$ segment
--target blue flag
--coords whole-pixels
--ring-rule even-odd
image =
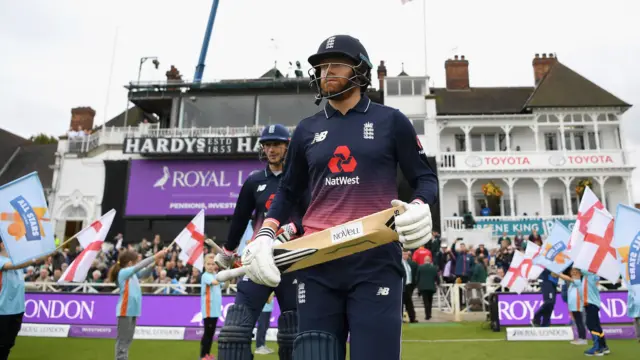
[[[640,240],[640,210],[620,204],[618,205],[614,224],[614,234],[612,246],[616,248],[622,272],[622,278],[635,300],[636,304],[640,305],[640,272]]]
[[[571,230],[570,230],[560,222],[556,221],[552,228],[551,232],[541,247],[538,255],[533,260],[533,264],[541,266],[554,273],[560,274],[568,268],[572,263],[572,261],[566,253],[566,252],[571,234]]]
[[[17,265],[51,253],[56,250],[52,223],[42,185],[36,171],[0,187],[0,235],[13,264]]]

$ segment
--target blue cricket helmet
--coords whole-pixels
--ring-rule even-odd
[[[348,35],[335,35],[328,38],[321,43],[316,53],[310,56],[308,60],[312,67],[309,72],[311,80],[310,85],[317,91],[316,100],[316,104],[319,104],[323,98],[334,98],[358,86],[363,93],[371,83],[371,73],[373,66],[369,58],[368,53],[363,45],[358,39]],[[339,92],[334,94],[325,94],[320,87],[321,73],[320,65],[329,58],[342,58],[349,59],[353,64],[351,67],[353,71],[353,75],[347,79],[349,83],[346,87]]]
[[[290,133],[288,129],[284,125],[280,124],[276,124],[274,125],[270,125],[264,128],[259,139],[260,143],[271,141],[282,142],[289,143],[290,139]]]

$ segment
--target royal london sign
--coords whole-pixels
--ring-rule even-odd
[[[508,154],[492,153],[494,154],[480,153],[477,155],[472,153],[468,154],[444,154],[444,160],[442,168],[446,170],[516,170],[582,168],[600,168],[619,167],[624,166],[622,152],[614,152],[587,153],[538,153]]]
[[[245,137],[128,137],[123,141],[123,154],[157,155],[208,155],[229,156],[258,154],[259,148],[258,137],[252,136]]]

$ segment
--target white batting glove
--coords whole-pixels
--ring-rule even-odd
[[[294,223],[289,223],[284,225],[280,228],[276,234],[276,240],[281,243],[286,243],[286,242],[290,241],[291,237],[295,235],[297,233],[297,229]]]
[[[275,263],[273,255],[273,249],[275,233],[272,229],[266,228],[262,228],[258,233],[257,237],[246,246],[241,257],[242,264],[245,268],[247,277],[255,283],[274,288],[277,287],[281,280],[280,272]]]
[[[217,253],[214,258],[214,262],[217,264],[220,269],[230,269],[233,267],[233,263],[237,255],[234,251],[230,251],[223,247],[222,246],[223,253]]]
[[[398,200],[392,200],[391,204],[393,207],[402,206],[405,208],[405,212],[400,215],[395,217],[395,226],[399,236],[399,241],[408,249],[415,249],[427,243],[432,238],[432,222],[430,209],[429,205],[416,201],[408,203]]]

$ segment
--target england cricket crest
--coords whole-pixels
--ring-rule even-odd
[[[372,122],[368,122],[363,125],[363,138],[366,139],[370,140],[374,140],[374,129],[373,124]]]

